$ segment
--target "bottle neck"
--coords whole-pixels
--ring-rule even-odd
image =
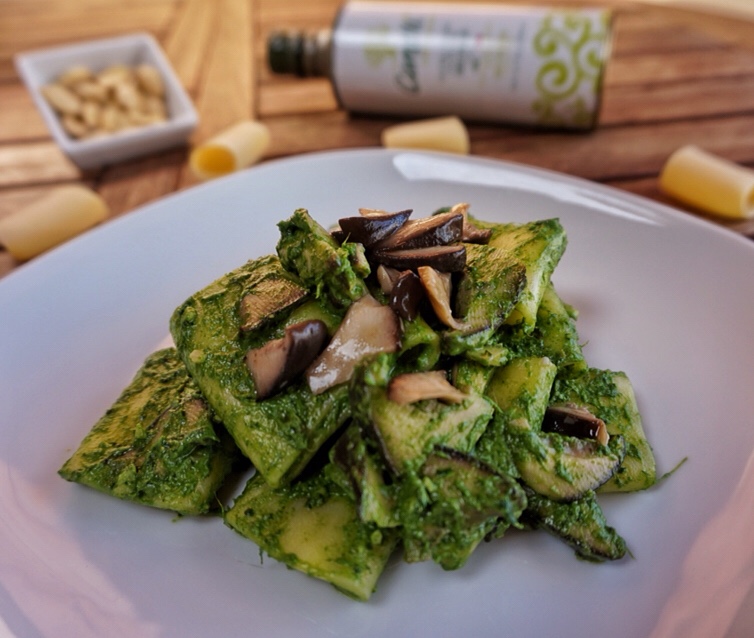
[[[274,73],[283,74],[292,74],[301,77],[330,77],[331,64],[332,32],[328,29],[323,29],[315,32],[298,32],[280,31],[270,34],[267,42],[268,62],[270,68]]]

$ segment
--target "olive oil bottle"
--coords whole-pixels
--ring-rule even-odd
[[[472,120],[590,130],[598,123],[602,82],[611,44],[611,12],[605,8],[574,9],[496,4],[375,2],[358,0],[344,4],[331,28],[310,32],[275,31],[268,38],[268,61],[272,72],[309,77],[329,77],[340,105],[349,111],[409,116],[453,115]]]

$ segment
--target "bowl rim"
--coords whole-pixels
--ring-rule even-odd
[[[132,149],[135,143],[153,140],[157,137],[165,137],[165,144],[171,144],[178,138],[186,138],[198,123],[198,115],[193,104],[170,62],[155,37],[146,32],[136,32],[111,37],[80,40],[56,46],[35,49],[19,53],[14,56],[14,63],[18,74],[27,88],[51,135],[62,151],[76,163],[88,167],[108,163],[104,161],[87,161],[87,155],[112,152],[108,161],[118,161],[121,149],[128,147]],[[96,71],[111,64],[97,64],[94,60],[97,54],[105,50],[142,54],[144,59],[158,68],[165,82],[166,92],[174,111],[165,122],[131,128],[100,137],[78,140],[68,135],[63,128],[58,115],[41,94],[41,87],[75,63],[90,64]]]

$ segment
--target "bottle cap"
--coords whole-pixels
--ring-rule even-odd
[[[325,77],[329,75],[331,58],[331,33],[328,28],[313,32],[277,31],[270,34],[267,41],[268,61],[269,67],[274,73],[283,74],[292,74],[302,77]]]
[[[304,76],[304,71],[302,59],[303,55],[303,43],[304,37],[302,33],[282,31],[277,31],[270,34],[267,41],[268,63],[270,68],[274,73],[285,74],[294,74],[300,76]]]

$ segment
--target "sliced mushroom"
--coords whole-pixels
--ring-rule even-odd
[[[546,411],[541,427],[542,431],[562,434],[584,439],[593,439],[606,446],[609,441],[609,435],[604,421],[594,415],[585,408],[572,404],[558,404],[549,406]]]
[[[448,381],[446,372],[441,370],[401,374],[393,378],[388,385],[388,399],[402,405],[414,403],[421,400],[432,399],[438,399],[446,403],[460,403],[468,396],[456,388]]]
[[[455,500],[458,506],[457,512],[463,514],[471,524],[481,523],[483,519],[492,516],[501,517],[506,524],[515,525],[526,504],[526,494],[515,479],[499,471],[472,455],[443,445],[438,445],[428,457],[421,469],[421,474],[435,481],[435,487],[444,500]]]
[[[463,215],[463,220],[462,241],[467,243],[484,244],[488,244],[492,234],[492,229],[479,229],[469,218],[468,211],[469,207],[469,203],[460,203],[455,205],[451,208],[450,212],[455,213],[459,213]]]
[[[361,215],[343,218],[338,221],[341,231],[347,235],[350,241],[362,243],[366,248],[387,238],[403,226],[407,221],[412,213],[411,209],[394,212],[366,209],[360,209]]]
[[[320,394],[329,388],[349,380],[355,368],[365,357],[375,354],[396,352],[400,345],[400,322],[394,311],[367,294],[351,305],[329,344],[317,359],[311,363],[306,372],[307,381],[313,394]]]
[[[450,273],[441,273],[429,266],[422,266],[417,269],[419,278],[426,292],[435,313],[440,321],[447,326],[454,329],[462,329],[465,325],[453,317],[450,305],[451,297],[451,277]]]
[[[398,269],[415,269],[425,265],[430,266],[441,272],[459,272],[464,269],[466,261],[466,248],[461,244],[443,245],[401,250],[381,250],[373,252],[373,259],[379,263]]]
[[[465,216],[468,214],[468,209],[470,208],[470,204],[465,202],[459,202],[451,207],[447,212],[455,213],[459,213]]]
[[[392,234],[374,245],[375,250],[383,251],[402,250],[413,248],[421,248],[451,244],[461,240],[463,229],[463,215],[459,213],[448,212],[415,220],[408,221]]]
[[[561,539],[573,548],[579,557],[592,561],[617,560],[625,556],[627,552],[626,542],[607,521],[594,492],[588,492],[577,500],[565,503],[554,501],[531,490],[526,490],[526,509],[521,519],[526,525],[543,528]]]
[[[401,271],[380,264],[376,271],[377,280],[383,293],[390,295],[394,286],[397,281]]]
[[[514,455],[514,460],[524,482],[535,491],[556,501],[566,502],[580,498],[589,491],[595,490],[611,478],[620,465],[625,455],[625,440],[621,437],[613,437],[605,447],[596,441],[565,436],[553,432],[547,433],[538,433],[532,432],[525,436],[530,441],[521,440],[517,441],[518,448]]]
[[[340,228],[338,227],[329,230],[330,234],[334,241],[338,244],[343,244],[348,238],[348,234]]]
[[[284,277],[269,277],[258,282],[255,287],[240,300],[238,311],[240,318],[241,330],[247,332],[255,329],[267,322],[283,311],[301,303],[308,294],[307,289]]]
[[[270,341],[263,346],[249,351],[246,356],[246,363],[255,384],[257,400],[266,399],[281,390],[302,373],[320,353],[326,342],[328,335],[326,325],[320,320],[307,320],[287,327],[283,337]]]
[[[410,321],[416,318],[419,312],[419,308],[421,303],[424,298],[424,289],[418,276],[411,270],[401,271],[391,291],[389,305],[401,318]]]
[[[496,471],[468,454],[446,447],[438,447],[428,456],[420,471],[425,487],[416,505],[421,508],[421,513],[403,520],[404,557],[412,561],[431,559],[447,570],[457,569],[463,566],[479,543],[493,530],[509,526],[516,525],[526,506],[526,494],[514,478]]]
[[[464,223],[464,232],[462,241],[467,243],[482,244],[487,244],[492,236],[492,229],[481,229],[477,227],[470,221],[466,220]]]

